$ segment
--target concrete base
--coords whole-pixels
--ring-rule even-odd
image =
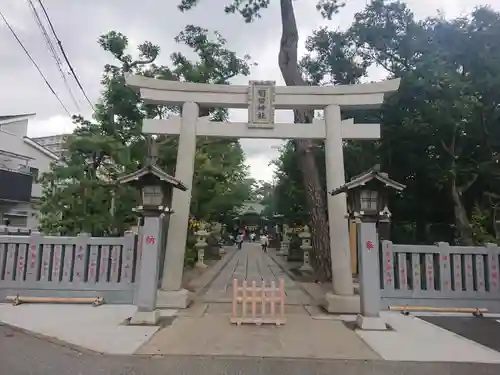
[[[360,314],[360,299],[359,295],[343,296],[345,295],[336,295],[332,293],[326,293],[323,303],[323,307],[330,313],[343,314]]]
[[[182,290],[172,291],[158,290],[157,299],[156,304],[157,308],[164,309],[166,308],[171,309],[183,309],[188,307],[191,301],[190,299],[190,295],[189,291],[185,289],[180,289]]]
[[[195,267],[203,269],[205,268],[209,268],[207,267],[209,266],[203,263],[197,263],[196,262]]]
[[[147,311],[136,311],[136,312],[132,317],[130,321],[130,324],[135,325],[157,325],[160,318],[160,310],[156,309],[156,310],[145,312]]]
[[[313,270],[313,268],[309,265],[311,264],[303,264],[299,269],[299,271],[304,272],[312,272]]]
[[[356,324],[359,329],[366,330],[372,330],[383,331],[387,330],[387,326],[383,319],[380,317],[367,317],[360,314],[359,313],[356,320]]]

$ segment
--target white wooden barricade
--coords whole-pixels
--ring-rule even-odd
[[[230,322],[239,325],[246,323],[259,325],[264,324],[270,324],[281,325],[286,323],[285,312],[285,302],[284,279],[279,279],[279,288],[274,281],[268,287],[264,280],[259,288],[254,280],[249,288],[248,283],[245,279],[240,287],[238,284],[238,279],[233,279],[233,288],[232,311]],[[242,309],[237,309],[240,304]],[[248,310],[250,304],[250,312]]]

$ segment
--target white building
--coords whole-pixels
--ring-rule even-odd
[[[58,159],[57,155],[42,146],[27,136],[28,120],[35,114],[20,114],[22,115],[0,116],[0,224],[8,222],[9,226],[31,229],[36,229],[38,225],[39,212],[37,208],[37,203],[42,195],[42,187],[37,181],[39,175],[50,170],[50,163]]]
[[[68,134],[61,134],[57,135],[41,137],[35,137],[31,139],[36,142],[56,155],[60,157],[64,149],[64,144],[67,139]]]

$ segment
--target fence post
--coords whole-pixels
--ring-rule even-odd
[[[359,328],[369,330],[386,330],[385,322],[380,317],[380,309],[381,305],[380,288],[379,259],[379,248],[376,222],[372,220],[368,220],[362,221],[357,219],[359,241],[357,241],[358,247],[359,265],[361,314],[358,315],[356,322]]]
[[[26,280],[28,282],[32,282],[37,281],[39,277],[38,272],[40,261],[41,254],[40,249],[41,240],[42,236],[41,236],[40,232],[35,231],[30,234],[28,253]]]
[[[445,242],[438,242],[437,244],[439,251],[439,256],[440,278],[440,287],[441,291],[445,292],[449,292],[452,290],[451,285],[451,275],[452,269],[451,271],[450,252],[450,247],[449,243]]]
[[[75,272],[73,281],[79,282],[83,282],[85,281],[88,259],[88,247],[90,235],[89,233],[77,233],[75,255],[74,268]]]
[[[136,270],[134,266],[137,262],[135,261],[134,252],[136,237],[134,232],[130,231],[126,231],[123,238],[122,256],[121,275],[120,283],[131,283],[135,278],[135,274]]]
[[[388,241],[384,240],[381,244],[382,248],[382,262],[383,262],[380,266],[380,271],[382,274],[383,286],[384,290],[395,290],[394,279],[394,254],[392,248],[392,241]]]
[[[499,288],[499,260],[500,250],[498,245],[494,243],[486,243],[485,245],[488,250],[487,262],[488,272],[488,281],[489,285],[488,292],[498,292]]]

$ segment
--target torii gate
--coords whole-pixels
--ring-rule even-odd
[[[189,185],[193,182],[193,178],[197,136],[244,138],[305,139],[325,139],[327,191],[331,191],[345,183],[344,163],[342,139],[359,139],[372,140],[380,138],[380,124],[356,124],[353,119],[341,120],[341,109],[361,109],[380,108],[385,96],[399,90],[400,79],[374,83],[336,86],[332,87],[306,86],[276,86],[274,81],[251,81],[248,86],[177,82],[132,75],[126,77],[127,85],[138,91],[146,104],[182,105],[182,114],[168,119],[144,119],[142,131],[147,134],[179,135],[179,142],[175,178]],[[329,228],[332,264],[333,292],[326,295],[326,306],[329,311],[341,313],[354,313],[359,311],[359,298],[354,296],[350,262],[350,255],[346,200],[344,193],[336,196],[328,195]],[[161,289],[158,298],[158,307],[171,308],[185,308],[189,303],[187,291],[181,288],[185,247],[187,235],[191,193],[190,189],[186,191],[174,190],[172,207],[175,212],[170,221]],[[313,124],[274,123],[274,109],[293,109],[304,108],[324,110],[324,119],[314,119]],[[206,117],[199,117],[199,106],[211,108],[249,108],[249,122],[215,122]]]

